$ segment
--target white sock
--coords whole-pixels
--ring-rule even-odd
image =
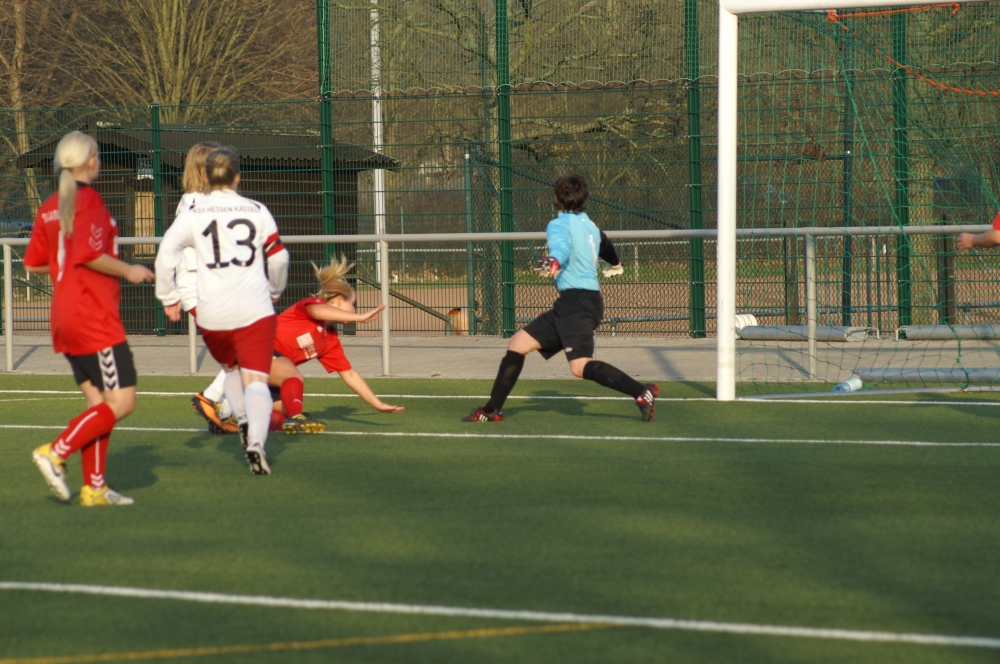
[[[241,374],[239,370],[234,370],[226,373],[224,385],[225,389],[225,396],[239,424],[247,422],[246,410],[244,403],[244,391]]]
[[[263,446],[266,441],[273,404],[270,390],[265,382],[252,382],[244,388],[246,407],[246,413],[248,428],[248,443],[259,443]]]
[[[224,369],[220,371],[213,381],[202,393],[205,397],[213,401],[217,402],[221,401],[224,395],[224,384],[227,373]]]
[[[218,413],[220,418],[224,420],[232,416],[232,409],[227,399],[223,396],[222,400],[218,402]]]

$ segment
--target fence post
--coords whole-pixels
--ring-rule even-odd
[[[150,106],[152,161],[154,232],[155,237],[162,237],[163,233],[162,169],[161,160],[160,107],[157,102],[153,102]],[[157,336],[164,336],[166,325],[165,313],[162,307],[155,306]]]
[[[807,323],[808,358],[809,379],[816,379],[816,331],[817,325],[816,260],[815,237],[811,235],[806,235],[805,240]]]
[[[507,4],[507,0],[495,0],[495,28],[497,84],[497,129],[499,148],[499,186],[501,232],[513,232],[514,228],[513,218],[511,124],[509,50],[509,42]],[[515,299],[514,249],[512,242],[504,240],[501,244],[501,265],[503,337],[508,338],[516,332]]]
[[[698,0],[685,0],[685,42],[687,87],[689,184],[689,228],[700,230],[703,226],[700,117],[699,62],[699,23],[697,9]],[[690,238],[690,329],[692,338],[705,338],[706,332],[704,265],[704,240],[700,238]]]
[[[13,305],[12,252],[10,244],[3,244],[3,304],[5,348],[6,372],[13,372]]]
[[[330,66],[329,13],[328,0],[317,0],[317,35],[319,86],[321,161],[321,198],[324,235],[336,235],[335,206],[334,192],[335,188],[332,125],[332,83]],[[324,243],[324,262],[328,264],[335,254],[335,246],[329,243]]]
[[[380,274],[381,304],[386,307],[381,314],[382,362],[383,375],[388,377],[391,373],[390,356],[390,280],[389,245],[386,240],[381,240],[379,244],[380,258]]]
[[[945,235],[940,235],[936,238],[937,249],[936,253],[937,271],[937,300],[938,320],[939,324],[950,325],[954,324],[956,312],[955,281],[955,256],[952,250],[953,238]]]
[[[894,112],[893,141],[895,157],[894,168],[895,194],[893,204],[894,221],[901,226],[909,226],[908,156],[906,71],[897,66],[893,73],[893,108]],[[912,321],[911,299],[910,246],[908,237],[902,234],[897,236],[896,259],[898,310],[898,326],[910,325]],[[893,57],[897,63],[907,62],[906,27],[906,13],[892,15]]]
[[[194,316],[189,313],[187,317],[188,321],[189,353],[189,373],[193,374],[197,374],[197,333],[195,320]]]
[[[473,243],[467,242],[467,311],[469,331],[470,335],[475,336],[477,331],[475,296]],[[467,146],[464,156],[464,172],[466,233],[473,233],[472,195],[471,186],[471,155]]]
[[[853,87],[853,46],[851,40],[845,40],[843,45],[844,51],[843,67],[845,80],[845,94],[843,111],[844,123],[844,144],[842,186],[842,220],[845,227],[851,226],[853,211],[853,154],[854,142],[853,138],[854,128]],[[842,266],[841,312],[842,326],[852,326],[852,289],[853,237],[845,234],[844,238]]]

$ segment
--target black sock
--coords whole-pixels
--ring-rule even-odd
[[[617,368],[601,361],[592,360],[585,365],[583,372],[583,378],[628,395],[637,398],[645,391],[645,387],[640,383]]]
[[[508,350],[501,362],[491,393],[490,399],[484,407],[487,412],[493,412],[500,409],[516,383],[523,366],[525,359],[525,355]]]

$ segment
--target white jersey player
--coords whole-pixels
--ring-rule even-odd
[[[273,401],[266,383],[272,358],[276,318],[273,305],[285,287],[289,257],[281,242],[275,221],[264,205],[243,197],[236,192],[240,177],[237,156],[221,147],[207,155],[205,167],[211,193],[196,196],[191,206],[182,210],[164,236],[156,261],[156,295],[164,304],[167,316],[172,322],[180,319],[181,297],[177,286],[177,269],[183,260],[185,248],[194,248],[197,261],[197,322],[206,345],[216,360],[230,369],[225,381],[225,395],[236,417],[253,474],[270,474],[264,450]]]

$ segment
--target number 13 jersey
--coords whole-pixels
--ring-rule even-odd
[[[176,283],[176,269],[183,259],[184,247],[193,247],[197,256],[197,310],[198,326],[207,330],[219,331],[239,329],[274,314],[272,299],[281,295],[287,280],[288,254],[281,243],[276,223],[266,206],[241,196],[233,190],[221,189],[197,198],[196,204],[182,210],[164,236],[156,260],[156,297],[169,307],[181,300]]]

